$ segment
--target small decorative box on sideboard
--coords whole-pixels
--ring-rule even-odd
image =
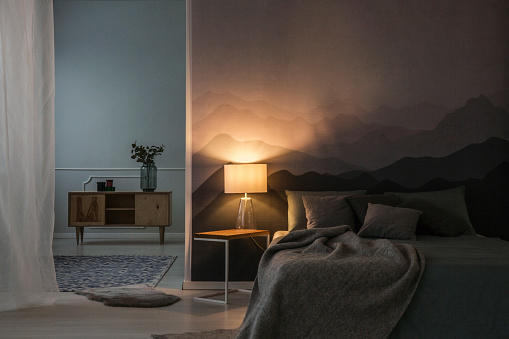
[[[165,227],[169,227],[172,222],[172,192],[137,192],[107,191],[101,192],[85,191],[77,192],[68,192],[68,226],[76,228],[76,240],[78,245],[80,237],[83,244],[84,227],[95,227],[136,226],[159,227],[160,244],[164,244],[164,237]]]

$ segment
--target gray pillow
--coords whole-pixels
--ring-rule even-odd
[[[285,192],[287,197],[288,205],[288,231],[303,229],[307,229],[307,222],[305,210],[302,199],[302,196],[339,196],[356,195],[365,194],[367,190],[345,191],[292,191],[286,190]]]
[[[307,228],[320,228],[336,226],[347,225],[353,229],[355,223],[353,211],[344,196],[303,196],[302,198],[305,209],[307,221]]]
[[[450,215],[457,220],[462,223],[465,230],[463,234],[475,235],[475,231],[470,221],[465,201],[465,186],[461,186],[456,188],[446,190],[409,193],[386,193],[389,194],[393,194],[405,201],[416,198],[424,200],[443,210],[449,211]]]
[[[384,205],[368,203],[368,208],[363,226],[358,233],[358,236],[370,238],[383,238],[405,240],[416,240],[415,232],[419,217],[424,213],[414,209],[395,207]]]
[[[417,198],[412,198],[398,205],[398,207],[410,208],[420,210],[424,214],[420,217],[417,225],[416,234],[425,234],[451,237],[463,234],[470,234],[470,225],[469,225],[449,211],[442,208],[428,201]]]
[[[403,201],[402,199],[390,194],[373,194],[369,195],[360,195],[350,196],[346,198],[347,201],[350,205],[354,212],[357,219],[355,232],[357,232],[362,226],[364,222],[368,207],[368,203],[385,205],[392,206],[396,206]]]

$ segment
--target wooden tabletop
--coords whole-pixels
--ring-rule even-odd
[[[256,236],[265,236],[270,235],[269,230],[242,229],[229,229],[225,230],[195,233],[195,238],[219,239],[229,240],[242,238],[246,238]]]

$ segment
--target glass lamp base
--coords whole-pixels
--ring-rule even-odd
[[[253,204],[251,198],[243,197],[240,201],[237,220],[236,225],[236,229],[257,229],[255,220]]]

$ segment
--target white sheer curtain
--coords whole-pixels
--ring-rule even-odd
[[[54,169],[55,165],[54,136],[54,56],[53,7],[52,0],[0,0],[0,311],[41,306],[53,303],[58,295],[51,244],[53,236],[54,220]]]

